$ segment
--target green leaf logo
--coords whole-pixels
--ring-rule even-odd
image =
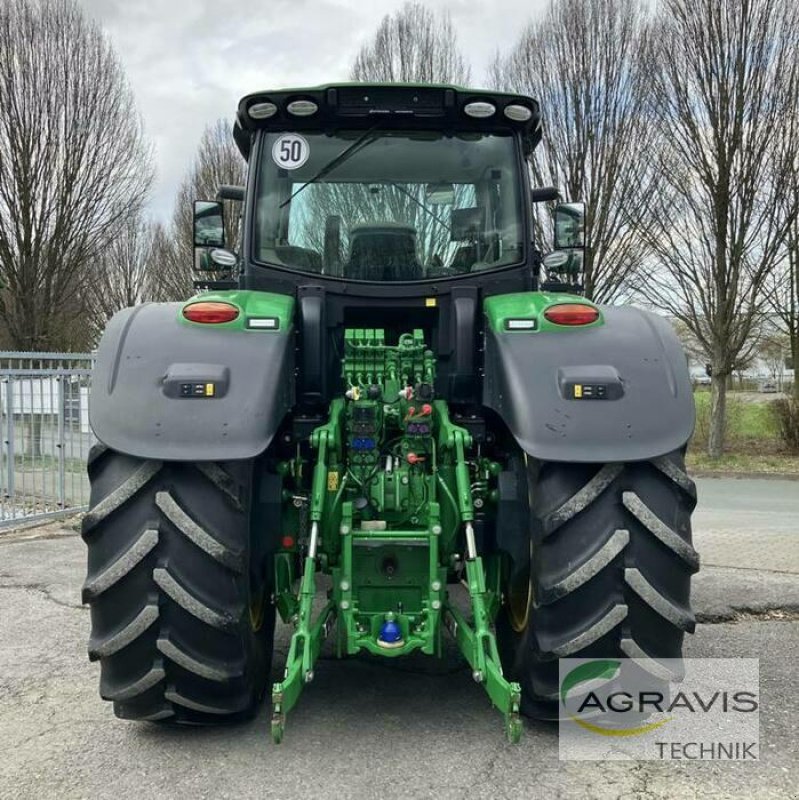
[[[561,700],[565,704],[568,694],[574,687],[587,682],[600,679],[612,680],[619,674],[621,667],[621,662],[616,660],[597,660],[582,664],[573,669],[564,679],[561,685]]]
[[[569,717],[577,724],[584,729],[603,736],[620,737],[628,737],[646,734],[660,727],[670,721],[671,717],[655,722],[627,728],[613,727],[604,727],[599,724],[591,723],[572,714],[565,705],[570,692],[578,686],[597,680],[611,681],[618,677],[621,670],[621,662],[617,660],[593,660],[579,665],[568,673],[562,681],[560,691],[561,701]]]

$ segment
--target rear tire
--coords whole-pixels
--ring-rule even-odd
[[[269,677],[274,629],[274,607],[271,602],[270,559],[254,557],[251,534],[253,461],[183,463],[142,460],[99,446],[92,449],[88,467],[91,486],[90,509],[83,521],[82,535],[88,547],[88,572],[82,595],[91,612],[90,659],[101,661],[100,694],[113,703],[116,716],[127,719],[205,724],[245,717],[256,710]]]
[[[505,583],[505,601],[497,620],[497,636],[505,673],[522,685],[522,712],[530,716],[551,718],[557,714],[558,658],[633,658],[659,681],[677,677],[660,660],[681,658],[684,634],[694,632],[695,620],[690,607],[690,578],[699,568],[699,558],[691,543],[690,515],[696,503],[695,486],[685,472],[683,452],[677,451],[650,461],[599,465],[528,461],[527,467],[531,516],[531,558],[528,568],[516,571],[516,580]]]

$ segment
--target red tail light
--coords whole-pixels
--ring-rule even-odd
[[[561,304],[555,305],[547,309],[544,313],[545,318],[552,323],[560,325],[573,326],[587,325],[596,322],[599,317],[599,311],[590,305],[576,304]]]
[[[202,301],[188,304],[183,310],[183,316],[188,320],[196,323],[213,324],[217,324],[230,322],[236,319],[239,314],[239,309],[235,306],[229,303],[214,301]]]

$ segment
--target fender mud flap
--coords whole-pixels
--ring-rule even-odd
[[[293,328],[277,331],[246,331],[185,324],[178,320],[183,303],[155,303],[122,310],[112,318],[101,340],[92,379],[89,407],[90,424],[97,438],[110,448],[141,458],[165,460],[227,460],[252,458],[262,452],[268,445],[293,402]]]
[[[646,460],[683,447],[692,434],[695,417],[692,388],[684,352],[668,321],[654,314],[630,307],[600,306],[606,324],[584,329],[499,332],[486,325],[484,405],[498,413],[526,453],[542,461],[603,462]],[[607,385],[599,398],[594,390],[587,397],[583,392],[583,384],[593,387]]]

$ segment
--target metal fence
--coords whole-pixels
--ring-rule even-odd
[[[0,461],[0,528],[29,521],[85,510],[90,496],[85,466],[89,450],[94,440],[88,422],[88,396],[93,354],[0,352],[0,435],[2,439],[2,457]]]

